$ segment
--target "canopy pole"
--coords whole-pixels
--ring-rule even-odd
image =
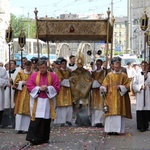
[[[113,55],[113,39],[114,29],[114,25],[115,19],[113,15],[112,17],[112,33],[111,44],[111,48],[110,61],[112,59]]]
[[[107,33],[106,46],[106,70],[108,66],[108,56],[109,42],[109,24],[110,12],[110,8],[108,8],[107,15],[108,13],[107,26]]]
[[[48,61],[50,61],[50,50],[49,45],[49,41],[47,41],[47,51],[48,57]]]
[[[38,19],[37,15],[38,11],[37,8],[35,8],[34,13],[35,13],[36,25],[36,32],[37,44],[37,48],[38,56],[38,60],[40,60],[40,53],[39,44],[38,31]]]

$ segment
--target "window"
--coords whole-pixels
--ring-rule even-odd
[[[121,36],[121,32],[119,32],[119,36]]]

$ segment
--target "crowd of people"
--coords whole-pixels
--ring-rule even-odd
[[[137,130],[144,132],[149,129],[150,113],[150,103],[149,99],[150,93],[150,80],[149,65],[147,61],[142,61],[140,66],[128,62],[126,68],[121,66],[121,59],[117,57],[112,58],[109,64],[109,68],[106,67],[106,63],[99,59],[94,62],[91,62],[91,69],[84,69],[84,65],[81,58],[77,61],[76,56],[72,55],[69,58],[69,62],[62,57],[56,59],[53,63],[49,63],[46,57],[41,57],[40,60],[34,56],[30,61],[26,57],[22,57],[20,67],[16,67],[16,61],[12,60],[4,66],[0,62],[0,122],[1,128],[8,128],[11,124],[18,134],[27,133],[26,140],[31,142],[33,144],[41,144],[49,141],[51,123],[62,126],[74,126],[73,117],[78,114],[80,109],[86,108],[88,109],[87,114],[91,126],[104,128],[104,132],[110,135],[125,134],[125,118],[132,119],[130,98],[129,94],[136,97],[136,110]],[[76,121],[75,124],[78,125],[80,121]],[[89,95],[86,97],[82,96],[84,95]],[[104,107],[108,109],[104,111]],[[79,81],[81,78],[81,84]],[[77,92],[76,95],[73,93]]]

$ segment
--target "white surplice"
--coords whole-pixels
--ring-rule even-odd
[[[150,99],[149,101],[150,95],[150,74],[148,71],[147,78],[144,82],[144,75],[143,75],[140,73],[139,73],[134,77],[132,87],[133,85],[133,89],[136,94],[136,110],[150,110]],[[144,104],[144,90],[141,90],[141,88],[144,83],[146,84],[145,95],[145,107]]]
[[[10,102],[10,87],[7,87],[5,91],[5,99],[4,108],[6,109],[10,108],[10,103],[11,105],[11,108],[14,108],[14,95],[15,91],[14,88],[13,90],[11,86],[11,103]],[[17,67],[14,73],[11,73],[11,77],[13,81],[15,80],[16,76],[20,70],[19,66],[18,69]],[[8,76],[9,76],[9,72],[7,71]]]
[[[93,126],[97,124],[102,123],[102,125],[104,121],[103,116],[104,114],[103,110],[98,110],[92,109],[92,115],[91,122],[92,126]]]
[[[54,99],[57,94],[57,92],[53,86],[48,86],[48,91],[46,93],[49,98],[41,98],[37,96],[39,95],[37,94],[40,88],[41,87],[37,86],[31,91],[30,96],[30,113],[32,117],[32,112],[35,98],[38,97],[38,99],[36,111],[36,115],[35,118],[42,118],[47,119],[51,118],[50,115],[51,115],[50,112],[50,108],[49,97],[53,102],[54,107],[55,106],[55,102],[54,104],[55,99]]]
[[[70,66],[68,63],[67,68],[68,68],[72,71],[73,71],[77,69],[77,65],[75,64]]]
[[[18,130],[22,131],[26,131],[24,132],[28,131],[29,126],[31,118],[31,117],[26,115],[22,115],[16,114],[15,119],[15,130],[20,131]]]
[[[73,111],[73,107],[72,106],[68,106],[66,107],[57,107],[56,111],[56,115],[57,117],[55,121],[53,122],[57,124],[63,124],[67,122],[65,121],[72,122]]]
[[[92,126],[96,125],[97,124],[102,123],[102,125],[104,121],[103,117],[104,113],[102,109],[98,110],[99,109],[92,109],[92,113],[91,116],[92,114],[91,121]],[[101,85],[100,84],[97,80],[94,80],[92,84],[92,88],[100,88]],[[104,69],[98,69],[100,70],[96,70],[96,72],[100,72]],[[92,92],[91,93],[92,95]]]
[[[64,107],[57,107],[56,112],[56,116],[57,116],[54,122],[54,123],[59,124],[63,124],[67,122],[65,121],[72,122],[73,112],[73,107],[71,106],[66,106]],[[70,87],[70,83],[69,79],[64,79],[61,83],[62,86],[66,87]]]
[[[108,133],[109,132],[126,133],[125,132],[125,118],[121,116],[109,116],[105,118],[104,131]]]
[[[6,70],[2,67],[0,67],[0,111],[4,110],[4,104],[5,98],[4,89],[8,82],[8,76]]]

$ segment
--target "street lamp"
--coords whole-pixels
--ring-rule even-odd
[[[23,47],[24,47],[26,43],[26,38],[25,33],[22,29],[21,32],[18,38],[18,42],[21,48],[21,67],[23,67],[22,60],[22,55]]]
[[[149,18],[148,18],[145,10],[144,13],[142,17],[140,19],[140,24],[141,30],[146,31],[148,26],[148,22]]]
[[[10,43],[12,39],[13,31],[11,25],[11,23],[6,31],[5,35],[5,39],[8,45],[9,51],[9,78],[11,78],[11,63],[10,65],[11,53],[10,48],[11,44]],[[9,88],[9,96],[10,100],[9,115],[9,123],[10,127],[9,125],[10,129],[12,126],[12,122],[11,118],[12,120],[11,109],[11,98],[12,100],[11,91],[11,85]]]
[[[144,31],[146,31],[148,27],[148,23],[149,17],[148,19],[147,15],[145,10],[144,13],[142,17],[140,19],[140,26],[142,31]],[[145,32],[144,35],[144,61],[146,58],[146,45],[147,37],[147,33]]]
[[[148,26],[148,18],[145,10],[144,13],[140,20],[140,24],[141,30],[146,31]],[[147,36],[147,32],[145,32],[144,35],[144,62],[146,59],[146,48]],[[145,89],[144,92],[144,96],[143,94],[144,100],[144,107],[145,105]],[[145,65],[144,64],[144,66],[145,66]]]
[[[11,25],[11,23],[6,31],[5,38],[7,43],[9,44],[11,42],[12,38],[13,31]]]

